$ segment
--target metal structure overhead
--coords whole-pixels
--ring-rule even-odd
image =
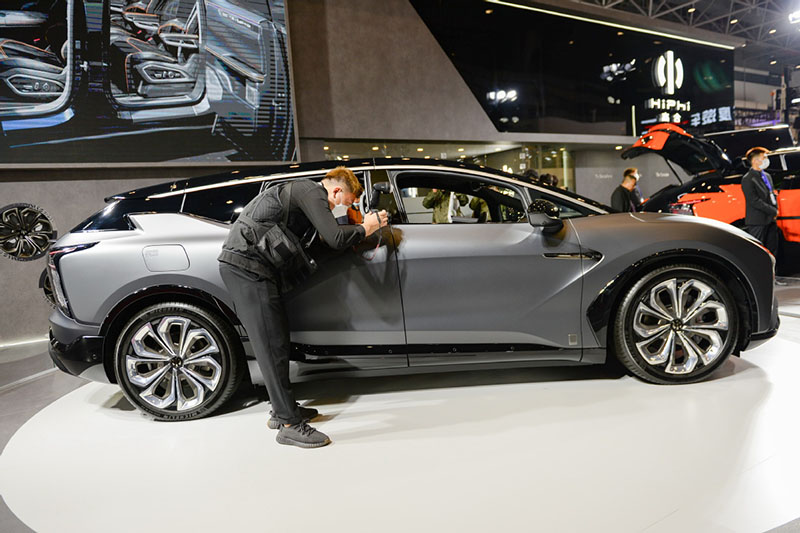
[[[736,50],[736,61],[737,65],[777,72],[787,67],[800,69],[800,24],[790,24],[789,15],[800,10],[800,0],[576,0],[576,3],[643,16],[653,20],[679,24],[691,28],[713,32],[743,39],[747,42]]]

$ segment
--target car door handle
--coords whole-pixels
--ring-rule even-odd
[[[562,253],[545,253],[542,255],[546,258],[555,259],[585,259],[589,260],[598,261],[602,259],[602,254],[598,252],[592,250],[584,252]]]

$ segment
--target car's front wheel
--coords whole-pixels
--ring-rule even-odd
[[[234,329],[218,314],[194,305],[182,302],[171,302],[149,306],[136,313],[120,331],[115,351],[115,369],[117,381],[130,402],[142,411],[158,420],[173,421],[204,417],[217,409],[235,392],[243,374],[244,362]]]
[[[661,384],[676,384],[700,381],[720,366],[733,351],[737,341],[740,321],[735,300],[723,281],[711,271],[695,265],[677,265],[658,268],[646,274],[626,292],[616,314],[613,330],[614,346],[617,357],[633,374],[646,381]]]

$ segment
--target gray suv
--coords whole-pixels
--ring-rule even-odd
[[[367,191],[361,203],[367,209],[388,209],[392,223],[357,247],[337,254],[312,239],[310,251],[321,267],[303,287],[287,295],[293,346],[293,380],[316,376],[437,371],[454,368],[485,369],[512,366],[603,364],[609,353],[640,379],[661,385],[704,380],[722,361],[775,335],[779,324],[773,291],[774,257],[744,232],[712,220],[661,213],[610,214],[605,206],[566,191],[542,186],[519,177],[478,166],[407,158],[349,161]],[[118,383],[130,402],[161,421],[195,418],[211,414],[231,396],[242,380],[262,381],[234,306],[220,277],[216,258],[228,229],[242,207],[263,189],[294,179],[321,179],[336,161],[230,173],[173,182],[108,197],[106,207],[63,236],[49,253],[49,271],[58,306],[51,316],[51,355],[61,370],[92,379]],[[435,189],[444,192],[450,203],[444,219],[437,220],[425,197]]]

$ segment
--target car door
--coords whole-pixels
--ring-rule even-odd
[[[386,227],[369,237],[359,245],[337,253],[315,239],[309,251],[318,263],[318,270],[297,290],[290,293],[287,299],[287,309],[290,319],[291,337],[302,357],[298,369],[299,374],[315,372],[321,362],[327,370],[377,369],[406,367],[408,363],[405,348],[405,336],[397,262],[391,227]],[[364,181],[364,172],[357,172],[360,181]],[[317,180],[323,178],[321,174],[310,178]]]
[[[527,221],[523,207],[529,199],[520,186],[485,176],[433,170],[400,170],[394,176],[395,191],[402,206],[404,222],[395,226],[398,237],[397,253],[410,365],[418,366],[454,363],[554,360],[580,360],[581,332],[579,311],[581,295],[581,250],[577,236],[568,220],[558,234],[546,235]],[[449,216],[449,222],[433,223],[432,189],[453,193],[447,200],[449,206],[458,205]],[[495,203],[497,193],[503,195],[505,204],[484,207],[473,199],[482,196],[488,204]]]
[[[215,125],[243,151],[255,158],[266,160],[291,160],[294,153],[294,124],[292,110],[287,38],[284,2],[280,0],[205,0],[207,23],[205,48],[207,52],[206,77],[208,101],[217,118]]]

